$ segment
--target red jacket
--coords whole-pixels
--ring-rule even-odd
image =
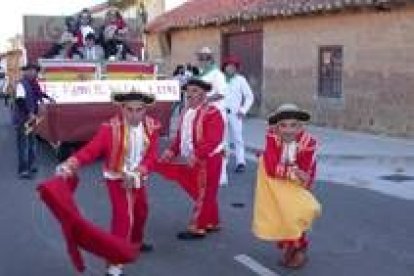
[[[272,132],[268,131],[266,135],[266,142],[263,154],[264,165],[268,176],[275,178],[287,178],[290,169],[281,162],[282,148],[282,142],[279,136]],[[308,183],[304,183],[307,188],[311,187],[315,178],[316,164],[315,152],[316,148],[316,140],[311,135],[306,132],[302,132],[295,138],[298,145],[298,148],[296,158],[297,167],[310,175],[310,179]]]
[[[224,123],[223,118],[219,110],[214,106],[206,104],[200,107],[197,111],[194,120],[192,134],[193,135],[194,153],[197,159],[207,159],[218,152],[215,152],[223,141],[224,133]],[[173,152],[175,156],[180,155],[181,132],[183,117],[182,115],[177,134],[169,149]]]
[[[92,140],[67,160],[78,167],[80,167],[91,163],[100,157],[104,158],[104,171],[111,173],[119,173],[122,171],[125,154],[125,137],[127,130],[120,116],[116,116],[106,123],[102,124],[96,135],[94,136]],[[141,165],[146,167],[149,171],[153,170],[157,158],[160,124],[152,118],[147,116],[144,121],[144,139],[145,153],[141,162]]]

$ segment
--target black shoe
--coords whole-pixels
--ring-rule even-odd
[[[195,233],[187,231],[182,231],[184,232],[180,232],[177,234],[177,238],[180,240],[197,240],[205,238],[206,235],[204,234]]]
[[[245,164],[238,164],[236,167],[235,171],[236,173],[240,173],[245,172],[246,166]]]
[[[140,248],[140,252],[145,253],[152,252],[154,250],[154,246],[152,244],[146,243],[144,243],[146,242],[142,243]]]
[[[19,178],[22,179],[32,179],[32,175],[29,173],[31,172],[25,171],[19,173]]]
[[[34,167],[30,169],[30,172],[33,173],[33,174],[38,172],[38,169],[35,167]]]
[[[218,226],[214,227],[211,227],[206,229],[206,232],[209,233],[214,233],[222,231],[220,230],[222,229]]]

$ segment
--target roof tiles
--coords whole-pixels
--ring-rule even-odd
[[[191,0],[178,7],[156,18],[148,24],[147,31],[152,32],[162,32],[174,29],[212,25],[218,25],[234,21],[243,20],[245,21],[273,17],[280,17],[295,16],[307,14],[314,14],[322,12],[329,12],[337,10],[343,10],[348,8],[380,6],[396,2],[400,2],[403,0]]]

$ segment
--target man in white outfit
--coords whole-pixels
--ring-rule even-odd
[[[235,172],[238,173],[244,172],[246,164],[245,157],[245,153],[242,129],[242,121],[254,102],[254,96],[250,87],[245,77],[238,73],[240,69],[240,61],[238,57],[233,55],[229,55],[223,59],[222,68],[225,73],[228,91],[225,96],[225,105],[227,116],[229,131],[229,140],[233,143],[235,148],[236,164]]]
[[[200,68],[200,74],[199,78],[206,82],[210,83],[212,87],[211,91],[207,95],[208,100],[214,104],[220,111],[223,117],[224,122],[227,122],[227,118],[225,108],[225,96],[227,92],[227,86],[225,76],[218,65],[215,63],[213,51],[208,47],[203,47],[198,51],[196,53],[197,60]],[[220,185],[224,185],[228,184],[227,169],[226,171],[227,161],[226,157],[223,162],[220,180]],[[226,147],[227,135],[227,126],[225,129],[224,140],[222,144],[222,148]]]

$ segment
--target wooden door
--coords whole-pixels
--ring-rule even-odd
[[[222,57],[232,54],[238,56],[241,61],[241,72],[246,78],[250,85],[255,96],[254,104],[249,113],[257,115],[260,111],[262,93],[263,71],[263,34],[261,30],[248,30],[250,31],[238,32],[234,32],[223,34],[223,42]]]

